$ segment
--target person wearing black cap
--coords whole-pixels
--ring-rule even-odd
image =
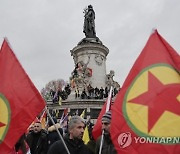
[[[109,111],[107,111],[103,116],[101,122],[102,120],[102,124],[103,138],[102,145],[101,154],[117,154],[117,153],[112,142],[110,134],[111,117],[111,112]],[[99,154],[101,141],[102,137],[102,136],[98,138],[96,142],[96,146],[95,153],[98,154]]]

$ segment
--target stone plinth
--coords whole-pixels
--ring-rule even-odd
[[[71,50],[71,56],[73,56],[75,66],[80,63],[82,63],[84,67],[84,69],[90,70],[92,74],[86,74],[84,73],[82,78],[85,79],[84,85],[85,83],[87,87],[88,84],[91,84],[92,87],[102,88],[101,87],[105,88],[106,78],[106,56],[108,55],[109,51],[109,49],[102,44],[102,42],[96,40],[92,38],[93,39],[84,39],[75,47]]]

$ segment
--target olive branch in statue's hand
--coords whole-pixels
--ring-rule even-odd
[[[83,13],[87,14],[86,13],[88,12],[88,8],[86,6],[83,10]]]

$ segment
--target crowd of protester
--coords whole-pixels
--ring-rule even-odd
[[[42,122],[37,121],[32,124],[29,128],[27,133],[22,135],[18,141],[15,145],[12,154],[67,154],[67,149],[69,150],[70,154],[95,154],[98,152],[99,146],[99,138],[96,142],[92,135],[92,131],[94,124],[91,123],[90,120],[86,122],[85,121],[81,116],[75,115],[69,119],[67,125],[64,125],[60,122],[54,117],[53,116],[54,126],[52,121],[50,119],[47,123],[47,127],[43,129],[41,123]],[[103,116],[102,121],[102,128],[105,132],[105,135],[106,139],[109,134],[109,129],[111,117],[111,113],[107,113]],[[83,135],[84,131],[86,125],[88,128],[89,135],[90,139],[88,143],[86,144],[84,143],[83,139]],[[102,149],[106,154],[106,150],[107,146],[110,146],[112,151],[115,151],[113,147],[111,142],[109,142],[103,146]],[[65,142],[65,143],[67,147],[65,148],[63,141]],[[59,132],[63,139],[62,141],[61,137],[59,135]]]
[[[103,88],[102,86],[101,88],[95,87],[96,88],[93,87],[89,84],[86,89],[85,87],[81,93],[80,92],[78,88],[76,88],[75,93],[75,98],[86,99],[101,99],[106,98],[108,97],[109,89],[108,87]],[[115,87],[112,92],[112,97],[114,97],[118,92],[118,91]]]
[[[55,92],[52,88],[50,91],[50,95],[53,102],[54,103],[59,102],[59,99],[65,100],[69,97],[67,96],[71,94],[71,88],[69,84],[67,84],[64,89],[65,90],[59,89],[56,91]]]
[[[81,89],[80,91],[78,87],[75,87],[75,99],[103,99],[108,97],[109,89],[108,87],[103,88],[102,86],[101,88],[95,87],[95,88],[93,87],[89,84],[87,87],[82,90]],[[55,103],[59,102],[59,99],[66,100],[71,93],[71,88],[69,84],[67,84],[64,89],[64,90],[59,89],[56,91],[55,91],[51,89],[50,91],[50,95],[52,99],[52,102]],[[118,94],[119,89],[114,88],[112,92],[112,97],[116,96],[117,92]]]

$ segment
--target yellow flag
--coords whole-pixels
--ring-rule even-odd
[[[85,115],[85,111],[84,109],[80,116],[81,117],[84,119]]]
[[[82,140],[84,141],[84,144],[87,144],[90,140],[89,136],[88,127],[86,125],[84,132]]]
[[[58,118],[59,114],[59,110],[56,110],[56,118]]]

